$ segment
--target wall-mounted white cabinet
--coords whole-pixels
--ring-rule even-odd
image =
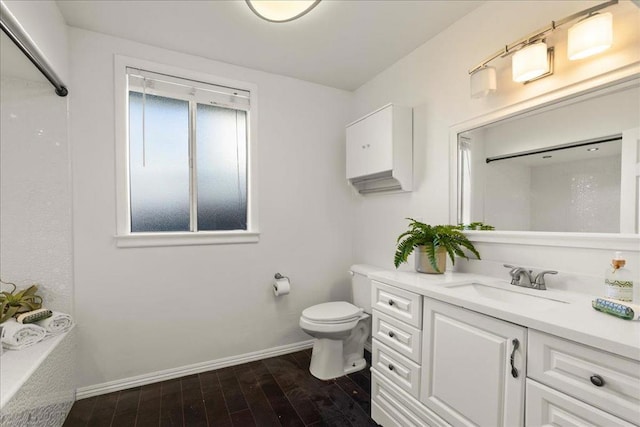
[[[375,192],[392,191],[411,191],[412,187],[413,140],[412,135],[412,108],[389,104],[348,125],[346,129],[346,176],[350,183],[362,194]]]

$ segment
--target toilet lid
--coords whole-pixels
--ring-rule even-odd
[[[352,304],[347,302],[340,301],[338,302],[332,302],[315,305],[306,309],[302,312],[302,316],[309,320],[317,322],[334,322],[350,320],[358,316],[362,313],[362,309],[359,308]]]

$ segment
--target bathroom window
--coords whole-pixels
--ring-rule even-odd
[[[125,145],[117,157],[126,156],[126,167],[119,167],[126,176],[126,187],[120,183],[119,191],[118,246],[154,246],[159,245],[227,243],[257,241],[255,218],[251,208],[252,193],[250,162],[251,146],[250,142],[252,90],[221,83],[201,75],[194,79],[145,66],[124,66],[124,97]]]

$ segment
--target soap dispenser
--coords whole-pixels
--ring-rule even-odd
[[[605,276],[605,297],[622,301],[631,302],[633,301],[633,275],[628,269],[624,268],[626,261],[623,257],[621,252],[615,252],[615,254],[610,267],[606,269]]]

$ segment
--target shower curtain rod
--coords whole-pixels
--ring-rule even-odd
[[[48,62],[44,55],[7,7],[4,2],[0,1],[0,27],[3,31],[39,70],[55,88],[55,93],[62,97],[67,96],[68,91],[64,84]]]

